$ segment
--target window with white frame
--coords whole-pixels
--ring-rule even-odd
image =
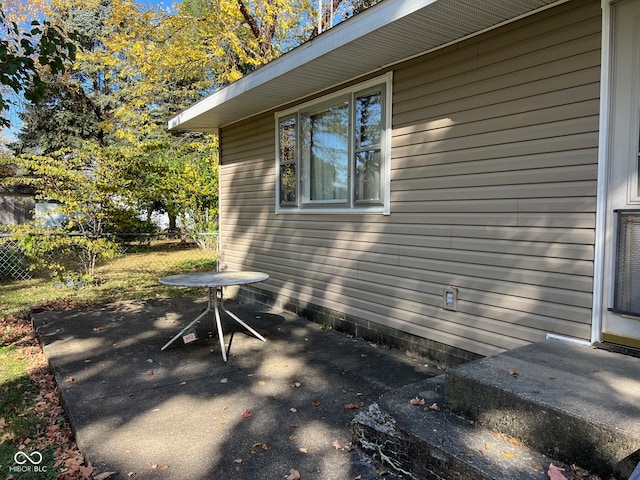
[[[389,74],[301,105],[293,109],[276,113],[277,144],[277,188],[276,211],[343,212],[365,211],[389,214],[390,102],[391,78]]]

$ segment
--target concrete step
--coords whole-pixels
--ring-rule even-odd
[[[569,468],[549,457],[532,450],[513,438],[492,432],[449,412],[444,409],[444,375],[402,388],[392,393],[386,394],[378,401],[356,415],[352,423],[353,443],[380,461],[401,478],[420,480],[548,480],[547,472],[549,464]],[[416,396],[425,400],[425,405],[411,405],[410,400]]]
[[[640,359],[580,345],[554,340],[531,345],[456,367],[447,372],[445,390],[447,408],[456,414],[475,421],[478,425],[517,439],[532,448],[570,464],[574,463],[605,478],[611,475],[618,479],[627,479],[640,460]]]

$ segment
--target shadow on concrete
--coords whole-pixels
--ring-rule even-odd
[[[96,467],[96,472],[116,471],[114,478],[176,479],[286,479],[292,468],[299,471],[303,479],[344,480],[359,477],[364,480],[378,478],[381,467],[351,447],[349,425],[358,410],[376,401],[382,394],[441,373],[418,359],[329,330],[285,312],[228,302],[227,306],[268,338],[265,343],[243,332],[239,325],[223,319],[227,341],[237,325],[228,363],[222,361],[218,339],[214,336],[212,318],[204,319],[196,328],[198,340],[185,345],[180,339],[163,352],[159,348],[207,307],[205,298],[179,298],[120,303],[65,312],[46,312],[35,315],[33,321],[55,375],[82,454]]]

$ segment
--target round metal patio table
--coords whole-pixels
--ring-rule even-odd
[[[235,286],[260,282],[268,279],[269,275],[261,272],[247,271],[226,271],[222,272],[205,272],[173,275],[161,278],[159,282],[165,285],[185,287],[206,287],[208,291],[208,308],[185,327],[160,349],[164,350],[189,330],[213,309],[215,316],[215,324],[217,329],[223,361],[227,362],[233,336],[232,334],[227,348],[225,348],[223,332],[218,305],[218,290],[220,294],[220,307],[223,311],[257,338],[264,342],[267,341],[264,337],[234,314],[224,308],[223,287],[228,286]]]

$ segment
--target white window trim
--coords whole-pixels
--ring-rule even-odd
[[[369,213],[387,215],[391,214],[390,203],[391,148],[392,118],[392,71],[383,75],[338,91],[328,95],[297,105],[291,109],[275,112],[275,214],[365,214]],[[381,176],[383,200],[381,205],[354,205],[350,207],[324,207],[308,205],[302,202],[302,184],[299,146],[295,149],[298,157],[296,171],[297,192],[298,202],[297,206],[283,207],[279,205],[280,185],[280,159],[279,136],[279,120],[315,106],[319,106],[341,96],[365,90],[381,84],[385,84],[384,101],[384,130],[381,135],[381,155],[382,159]],[[353,160],[349,158],[349,165],[351,169]],[[352,190],[349,195],[353,195]]]

